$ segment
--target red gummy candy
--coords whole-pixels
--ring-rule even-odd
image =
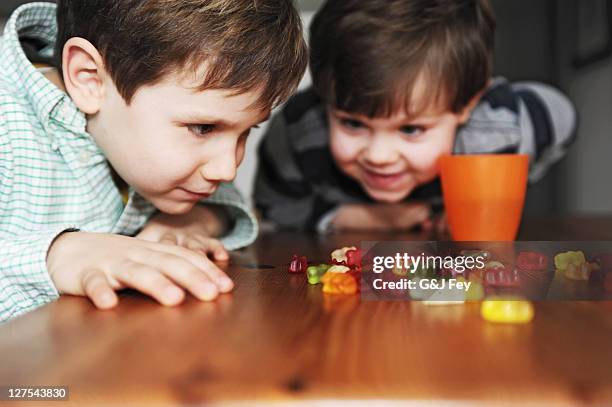
[[[299,256],[296,254],[294,254],[289,264],[288,268],[288,272],[293,273],[301,273],[306,272],[306,270],[308,266],[308,262],[306,256]]]
[[[486,269],[484,276],[484,281],[485,285],[493,287],[515,287],[520,285],[519,273],[516,269],[510,270],[505,269],[507,268],[501,268],[499,269]]]
[[[610,254],[601,254],[596,257],[596,260],[599,264],[603,273],[612,272],[612,255]]]
[[[548,258],[543,253],[527,251],[522,251],[524,252],[520,252],[517,258],[517,265],[519,269],[530,271],[537,271],[546,270],[548,265]]]
[[[357,248],[358,249],[352,249],[347,251],[346,254],[347,261],[346,262],[346,266],[358,272],[361,272],[362,268],[362,254],[361,250]]]

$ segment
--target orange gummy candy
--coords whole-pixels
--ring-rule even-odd
[[[330,273],[328,272],[322,276],[321,281],[323,284],[323,292],[330,294],[355,294],[357,291],[357,283],[355,279],[351,274],[345,273]]]

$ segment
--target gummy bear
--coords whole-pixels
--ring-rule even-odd
[[[408,275],[409,274],[409,270],[408,268],[398,267],[396,264],[391,270],[393,274],[400,277],[404,277]]]
[[[575,266],[579,266],[586,262],[585,256],[582,251],[569,251],[565,252],[559,253],[554,257],[554,262],[556,270],[565,271],[570,263]]]
[[[322,276],[325,274],[330,267],[330,265],[326,264],[320,264],[315,266],[309,266],[307,269],[307,276],[309,284],[319,284]]]
[[[493,260],[491,260],[484,264],[484,268],[487,269],[504,269],[505,267],[505,265],[499,261]]]
[[[515,287],[520,285],[520,280],[518,271],[516,269],[510,270],[505,269],[507,268],[493,268],[485,270],[484,279],[484,284],[488,286],[497,287]]]
[[[533,306],[529,301],[508,299],[489,299],[482,302],[481,307],[481,316],[487,321],[499,323],[513,323],[518,324],[530,322],[533,318],[534,314]]]
[[[547,257],[543,253],[527,251],[522,251],[524,252],[520,252],[517,258],[517,265],[519,269],[530,271],[537,271],[546,270],[548,265],[548,261]]]
[[[348,250],[346,253],[346,265],[352,269],[358,272],[361,272],[362,268],[362,253],[360,249],[356,248],[354,249]]]
[[[327,270],[327,272],[332,273],[345,273],[351,270],[350,269],[350,268],[346,266],[342,265],[337,265],[335,264],[330,266]]]
[[[331,259],[333,264],[348,265],[346,264],[347,258],[347,252],[351,250],[355,250],[358,249],[354,246],[350,246],[352,247],[345,247],[338,249],[334,250],[331,254]]]
[[[349,273],[328,273],[330,272],[324,274],[320,281],[323,283],[323,292],[329,294],[355,294],[357,291],[357,283],[354,277]]]
[[[566,269],[564,272],[565,277],[572,280],[581,280],[588,281],[590,277],[592,272],[599,269],[599,265],[596,263],[591,263],[585,262],[578,265],[571,263],[568,264]]]
[[[306,256],[299,256],[295,254],[294,253],[288,267],[288,272],[293,273],[301,273],[306,272],[306,270],[308,266],[308,262]]]
[[[612,255],[610,254],[601,254],[596,257],[596,261],[600,264],[601,270],[605,273],[611,271],[612,271]]]

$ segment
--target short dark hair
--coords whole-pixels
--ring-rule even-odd
[[[206,66],[206,73],[201,81],[200,90],[215,88],[234,90],[239,94],[262,87],[263,91],[256,105],[260,108],[270,108],[286,100],[296,88],[306,68],[307,62],[307,48],[303,38],[301,20],[291,0],[59,0],[57,12],[58,35],[55,50],[56,63],[60,70],[63,47],[70,37],[81,37],[92,43],[101,53],[106,68],[123,98],[129,103],[139,87],[161,81],[167,74],[189,70],[199,72],[198,67]]]
[[[495,25],[494,15],[489,0],[328,0],[315,15],[310,29],[311,67],[314,88],[321,98],[331,107],[372,117],[389,116],[401,109],[414,113],[425,106],[410,106],[415,82],[421,75],[426,80],[428,99],[425,103],[442,103],[453,112],[459,112],[488,82],[491,75]]]

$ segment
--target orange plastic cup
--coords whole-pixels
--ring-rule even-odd
[[[453,239],[459,241],[510,241],[516,238],[522,214],[527,184],[529,157],[524,154],[487,154],[483,155],[446,155],[441,157],[439,163],[445,208],[451,234]]]

